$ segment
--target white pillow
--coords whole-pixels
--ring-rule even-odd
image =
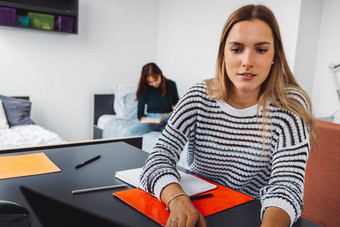
[[[1,99],[0,102],[0,129],[8,129],[9,127],[6,116],[2,103]]]
[[[137,89],[137,85],[135,84],[122,84],[118,85],[115,85],[113,88],[114,95],[115,95],[113,108],[118,118],[119,117],[125,117],[124,98],[127,94],[132,93],[136,93]]]

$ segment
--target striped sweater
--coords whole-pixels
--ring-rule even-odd
[[[205,83],[201,82],[192,86],[179,102],[166,127],[145,164],[140,179],[145,190],[159,198],[162,189],[170,183],[179,182],[180,177],[175,168],[184,146],[188,141],[188,148],[187,161],[194,173],[208,179],[261,200],[262,207],[261,212],[261,218],[266,207],[275,206],[283,209],[289,214],[292,224],[301,215],[303,208],[303,189],[306,163],[310,147],[307,126],[296,114],[269,104],[272,125],[263,132],[261,123],[262,109],[256,105],[245,109],[236,109],[221,100],[213,100],[208,96]],[[291,88],[286,90],[290,97],[301,103],[307,108],[306,100],[299,90]],[[263,141],[265,141],[265,150],[263,150]],[[256,116],[259,108],[259,118]]]

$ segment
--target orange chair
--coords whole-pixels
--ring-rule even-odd
[[[329,122],[317,120],[317,124],[319,129],[320,135],[318,142],[318,149],[315,148],[310,152],[306,170],[304,196],[304,210],[301,217],[323,226],[336,227],[340,227],[340,125]]]

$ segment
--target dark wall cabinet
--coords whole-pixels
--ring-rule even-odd
[[[78,34],[78,0],[0,0],[0,26],[9,26],[21,28],[60,32],[74,34]]]

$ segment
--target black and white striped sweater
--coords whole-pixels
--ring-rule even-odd
[[[288,213],[292,224],[301,215],[303,207],[303,189],[306,163],[310,149],[308,131],[303,121],[296,115],[291,112],[271,105],[269,106],[272,123],[271,130],[266,131],[266,149],[263,151],[263,136],[261,120],[262,111],[259,107],[259,117],[257,117],[257,105],[244,109],[235,109],[222,100],[213,100],[207,94],[205,82],[201,82],[191,87],[179,102],[165,129],[145,164],[141,176],[141,182],[145,190],[159,198],[162,189],[170,183],[179,182],[179,175],[175,168],[185,144],[189,141],[187,159],[193,172],[198,175],[261,200],[262,205],[261,216],[266,207],[273,206],[280,207]],[[287,89],[287,93],[293,98],[307,106],[304,97],[298,89]]]

